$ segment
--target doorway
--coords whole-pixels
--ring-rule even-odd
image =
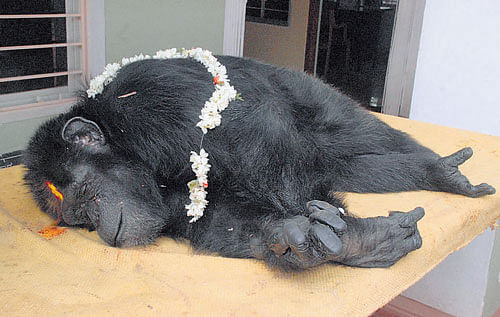
[[[361,106],[373,111],[407,117],[409,113],[420,33],[423,18],[424,0],[310,0],[308,28],[304,68],[308,72],[314,74],[359,102]]]

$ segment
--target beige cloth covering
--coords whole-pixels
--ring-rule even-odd
[[[328,265],[300,273],[282,273],[271,270],[260,261],[222,258],[217,256],[196,254],[185,244],[161,238],[154,245],[129,249],[117,249],[105,245],[94,232],[73,228],[48,241],[37,232],[52,221],[37,208],[22,180],[23,168],[18,166],[0,170],[0,315],[118,315],[255,316],[366,316],[385,304],[419,279],[451,253],[465,245],[500,218],[500,194],[474,199],[445,193],[427,192],[415,192],[391,194],[347,194],[346,199],[351,211],[361,217],[384,215],[390,210],[408,211],[418,206],[425,207],[426,215],[418,224],[424,241],[421,249],[410,254],[389,269],[365,269]],[[476,154],[460,168],[474,185],[486,181],[500,190],[500,138],[393,117],[381,116],[384,121],[411,134],[423,144],[443,155],[448,155],[465,146],[471,146]]]

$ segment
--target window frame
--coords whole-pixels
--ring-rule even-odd
[[[265,0],[259,0],[260,2],[260,7],[249,7],[247,2],[246,8],[246,12],[248,12],[248,9],[258,9],[262,12],[260,17],[250,16],[246,14],[245,15],[245,21],[250,22],[279,26],[288,27],[290,24],[291,1],[291,0],[288,1],[287,20],[288,21],[284,21],[275,19],[266,18],[262,16],[265,11],[266,10],[285,12],[284,10],[266,9],[265,5]]]
[[[62,17],[66,18],[66,43],[42,44],[51,47],[67,47],[67,62],[68,68],[66,72],[61,72],[61,76],[67,74],[69,83],[65,86],[48,88],[18,92],[0,95],[0,124],[56,114],[68,109],[77,100],[74,96],[76,91],[83,88],[89,81],[87,45],[87,19],[88,13],[87,0],[65,0],[65,13],[61,14],[18,14],[0,15],[2,19],[11,18],[53,18]],[[28,45],[31,47],[38,47],[41,45]]]

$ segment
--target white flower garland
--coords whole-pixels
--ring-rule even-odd
[[[114,63],[106,65],[104,72],[90,81],[90,87],[87,91],[88,98],[93,98],[98,94],[102,93],[104,87],[112,81],[116,76],[121,67],[136,61],[148,59],[192,58],[204,65],[213,77],[215,89],[210,99],[205,102],[204,106],[201,110],[200,121],[195,125],[202,130],[203,134],[207,133],[209,129],[213,129],[221,124],[221,117],[220,112],[224,110],[228,105],[230,101],[241,98],[234,88],[229,83],[226,67],[221,64],[213,55],[210,51],[199,48],[194,48],[189,50],[172,48],[165,50],[161,50],[152,56],[140,54],[129,58],[123,58],[121,63]],[[208,154],[202,147],[200,143],[200,154],[192,151],[190,157],[191,167],[197,178],[188,183],[191,203],[185,206],[187,210],[187,216],[192,216],[191,223],[196,221],[203,216],[203,212],[209,202],[206,199],[208,183],[208,173],[211,166],[208,162]]]

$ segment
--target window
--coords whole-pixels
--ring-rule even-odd
[[[71,103],[75,100],[73,96],[76,90],[84,88],[84,84],[86,80],[85,39],[85,0],[1,0],[0,5],[0,115],[9,111],[22,108],[33,108],[41,105]]]
[[[290,0],[248,0],[246,7],[246,21],[270,24],[284,26],[288,26],[289,22],[289,16]]]

